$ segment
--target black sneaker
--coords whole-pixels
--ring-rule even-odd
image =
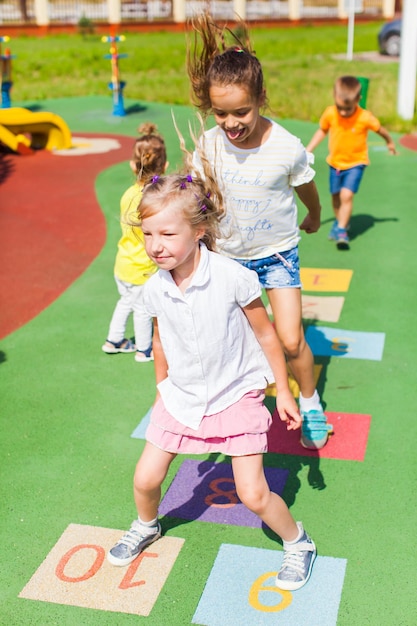
[[[154,542],[161,537],[161,527],[159,522],[155,528],[155,532],[149,535],[141,535],[139,530],[140,524],[138,520],[134,520],[130,529],[111,549],[107,555],[108,561],[115,566],[122,566],[130,564],[146,547]]]

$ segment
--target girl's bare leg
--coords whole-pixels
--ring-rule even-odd
[[[139,517],[144,522],[148,522],[153,520],[157,517],[161,494],[161,486],[165,478],[171,463],[176,455],[162,450],[147,441],[143,452],[137,464],[134,476],[134,497]]]
[[[285,541],[289,542],[295,540],[299,534],[299,530],[285,502],[278,494],[271,492],[265,477],[263,466],[263,454],[252,455],[232,458],[232,465],[237,494],[242,502],[247,508],[256,514],[278,535]]]
[[[351,190],[346,188],[342,188],[339,194],[334,194],[332,198],[333,204],[333,209],[340,228],[346,229],[350,222],[353,210],[353,204],[354,194]]]
[[[314,375],[314,357],[305,339],[302,322],[301,288],[283,288],[281,289],[268,289],[267,293],[271,306],[276,330],[286,356],[288,364],[304,398],[312,398],[316,387]]]

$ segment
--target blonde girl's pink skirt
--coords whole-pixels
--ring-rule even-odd
[[[220,453],[232,456],[242,456],[267,452],[267,433],[270,427],[272,420],[271,414],[263,403],[265,395],[263,391],[255,390],[244,395],[240,400],[221,412],[208,416],[204,416],[198,430],[194,430],[180,423],[166,410],[162,399],[158,400],[154,406],[146,433],[146,440],[161,449],[172,453],[190,454]]]

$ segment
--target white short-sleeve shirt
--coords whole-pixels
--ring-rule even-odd
[[[227,212],[221,223],[222,237],[217,243],[222,253],[229,257],[249,260],[269,257],[278,252],[286,251],[296,247],[300,239],[298,225],[297,206],[293,188],[309,182],[315,177],[315,171],[310,167],[308,154],[299,139],[271,119],[271,133],[265,143],[258,147],[250,149],[244,149],[234,146],[221,128],[217,126],[205,132],[202,144],[203,149],[208,159],[213,166],[224,195]],[[194,162],[198,170],[202,170],[197,153],[194,153]]]
[[[168,364],[168,376],[157,385],[167,410],[180,422],[196,430],[204,416],[214,414],[227,408],[237,401],[246,393],[255,389],[264,389],[268,383],[273,381],[273,375],[265,356],[242,309],[262,294],[257,274],[234,261],[211,251],[201,244],[201,260],[191,283],[183,295],[173,280],[169,271],[161,270],[149,279],[144,288],[145,307],[150,315],[157,318],[161,341]]]

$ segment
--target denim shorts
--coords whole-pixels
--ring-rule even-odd
[[[330,173],[329,177],[330,191],[331,194],[336,194],[340,192],[342,188],[346,188],[355,193],[357,193],[366,165],[360,165],[344,170],[338,170],[330,166]]]
[[[256,272],[258,276],[261,286],[266,289],[279,288],[301,288],[299,259],[297,246],[291,250],[279,253],[265,258],[253,260],[235,259],[244,266]]]

